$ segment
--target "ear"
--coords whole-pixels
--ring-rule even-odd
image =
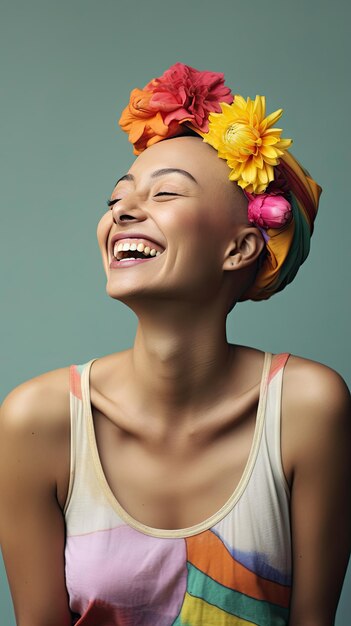
[[[230,243],[227,248],[223,265],[223,270],[232,270],[241,269],[254,263],[260,255],[265,245],[265,242],[259,228],[247,226],[243,228]]]

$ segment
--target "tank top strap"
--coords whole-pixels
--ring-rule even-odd
[[[266,454],[275,478],[284,489],[288,496],[290,495],[290,490],[284,473],[282,460],[281,447],[281,408],[283,381],[285,366],[291,353],[281,353],[273,355],[268,380],[266,409],[263,444],[266,449]]]
[[[268,385],[271,381],[276,375],[280,370],[283,370],[290,355],[290,353],[284,352],[285,353],[281,353],[272,355],[270,370],[268,377]]]
[[[83,364],[73,364],[69,366],[69,375],[70,393],[77,398],[82,401],[83,394],[82,391],[82,376],[85,369],[89,370],[91,365],[98,358],[94,358]]]
[[[81,373],[78,368],[81,367],[72,363],[69,368],[69,377],[70,393],[77,398],[81,400],[82,399],[81,384]]]
[[[85,459],[88,448],[88,443],[87,432],[83,401],[83,387],[82,383],[84,370],[89,369],[91,364],[96,359],[93,359],[83,364],[70,364],[69,369],[70,412],[70,474],[68,491],[64,508],[64,513],[66,513],[72,496],[72,491],[75,484],[80,473],[83,457]]]

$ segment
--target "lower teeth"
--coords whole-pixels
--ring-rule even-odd
[[[119,260],[119,262],[128,261],[133,260],[131,261],[135,261],[140,260],[140,257],[125,257],[127,258],[123,258]],[[146,256],[145,258],[147,258]]]

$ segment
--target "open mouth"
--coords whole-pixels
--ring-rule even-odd
[[[113,245],[113,255],[112,262],[116,261],[121,263],[121,264],[127,261],[148,260],[161,255],[164,250],[159,244],[147,240],[135,239],[124,239],[115,241]]]

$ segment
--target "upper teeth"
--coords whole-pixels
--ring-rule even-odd
[[[137,251],[142,253],[146,256],[160,256],[161,252],[141,242],[137,243],[120,242],[116,241],[114,245],[114,252],[113,250],[114,257],[118,258],[117,257],[118,252],[126,252],[130,250],[133,251],[137,250]]]

